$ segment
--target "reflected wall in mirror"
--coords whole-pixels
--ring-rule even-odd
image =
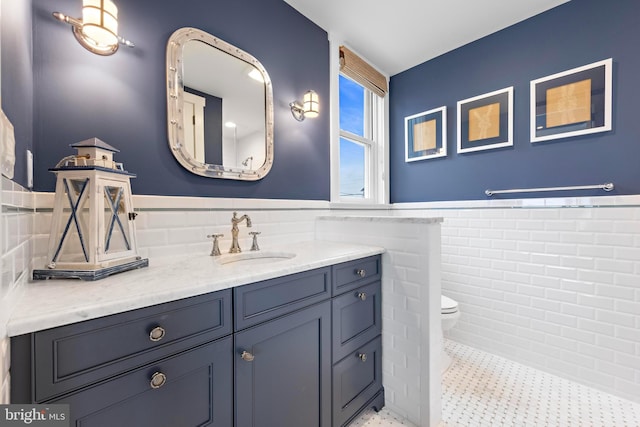
[[[171,150],[180,164],[193,173],[208,177],[247,180],[257,180],[262,178],[270,171],[273,161],[273,98],[271,84],[267,71],[253,56],[203,31],[193,28],[182,28],[172,33],[167,46],[167,87],[168,137]]]

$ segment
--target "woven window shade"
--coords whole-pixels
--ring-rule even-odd
[[[357,55],[344,46],[340,46],[339,50],[340,60],[340,71],[345,75],[367,88],[379,96],[384,97],[388,91],[386,78],[365,61]]]

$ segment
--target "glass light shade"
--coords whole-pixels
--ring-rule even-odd
[[[83,17],[82,34],[99,46],[109,46],[118,44],[117,29],[117,16],[118,10],[114,3],[110,0],[83,0]]]
[[[316,118],[319,114],[319,98],[317,93],[312,90],[308,90],[304,95],[303,100],[303,104],[304,116],[307,118]]]

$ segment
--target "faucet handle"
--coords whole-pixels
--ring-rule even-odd
[[[256,251],[260,250],[258,245],[257,238],[258,235],[262,233],[260,232],[249,232],[249,234],[253,236],[251,251]]]
[[[207,235],[207,238],[213,238],[213,245],[212,250],[210,254],[210,256],[217,256],[221,255],[218,242],[219,238],[225,236],[222,234],[214,234],[210,235]]]

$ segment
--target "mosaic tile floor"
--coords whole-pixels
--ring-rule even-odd
[[[372,410],[367,410],[357,419],[352,422],[348,427],[400,427],[398,426],[407,427],[415,427],[415,425],[397,415],[385,408],[384,408],[378,413]]]
[[[525,427],[640,427],[640,405],[555,376],[472,348],[449,340],[445,340],[445,350],[453,357],[453,363],[443,377],[443,427],[492,427],[496,426]],[[416,427],[388,410],[384,409],[377,414],[373,411],[365,413],[348,427]]]

